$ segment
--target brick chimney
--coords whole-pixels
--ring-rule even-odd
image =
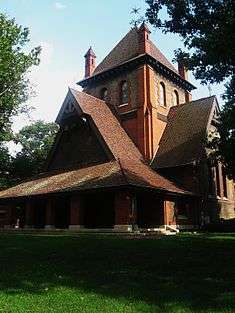
[[[93,50],[92,51],[92,47],[91,46],[87,52],[84,57],[85,57],[85,78],[90,77],[93,73],[95,69],[96,65],[95,58],[96,60],[96,56]]]
[[[188,70],[185,66],[181,61],[178,61],[178,72],[182,79],[187,80],[188,80]],[[189,91],[185,91],[185,102],[188,102],[192,101],[192,95]]]
[[[183,78],[184,80],[188,80],[188,70],[181,61],[178,61],[178,72],[182,79]]]
[[[149,36],[151,32],[146,24],[143,22],[140,27],[138,31],[139,35],[139,53],[142,54],[149,53],[150,47],[150,43]]]

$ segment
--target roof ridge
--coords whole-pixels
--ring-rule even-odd
[[[132,28],[126,33],[123,38],[116,43],[116,44],[110,51],[96,67],[93,73],[94,75],[99,73],[102,72],[103,72],[103,70],[99,70],[99,66],[100,68],[102,64],[108,60],[108,59],[118,47],[119,46],[125,41],[127,37],[131,34],[135,32],[138,34],[138,29],[139,28],[135,27],[133,28]]]
[[[177,110],[177,109],[190,104],[193,104],[194,102],[203,101],[207,99],[213,98],[217,99],[216,96],[217,95],[213,95],[211,96],[205,97],[197,99],[187,102],[182,103],[178,105],[172,106],[169,111],[169,112],[173,110]],[[168,114],[169,116],[169,113]]]

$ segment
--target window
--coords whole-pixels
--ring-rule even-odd
[[[159,101],[160,105],[166,107],[166,98],[165,85],[162,81],[160,84],[160,90]]]
[[[123,104],[127,104],[128,102],[128,86],[127,81],[123,81],[120,86],[120,105]]]
[[[107,98],[108,94],[107,88],[102,88],[100,94],[100,98],[104,101],[106,102],[108,97]]]
[[[179,105],[179,96],[177,91],[175,89],[172,94],[172,105],[175,106]]]

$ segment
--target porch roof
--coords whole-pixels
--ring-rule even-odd
[[[140,164],[133,162],[123,161],[125,162],[113,161],[84,168],[57,173],[49,173],[43,174],[32,180],[23,182],[21,184],[0,192],[0,199],[26,197],[47,194],[61,193],[77,191],[93,190],[95,189],[128,186],[157,189],[165,193],[180,194],[186,194],[190,195],[191,193],[180,189],[172,183],[171,185],[169,181],[159,176],[153,171],[147,167],[144,163]]]
[[[83,116],[85,114],[90,116],[107,146],[113,155],[113,159],[108,162],[66,171],[62,169],[60,173],[50,172],[44,173],[33,179],[21,183],[16,186],[0,192],[0,199],[23,197],[46,194],[87,190],[91,189],[116,187],[123,186],[133,186],[145,188],[152,188],[165,193],[184,195],[192,195],[192,193],[181,188],[171,181],[163,177],[156,172],[144,161],[140,152],[106,104],[105,102],[82,92],[74,90],[69,90],[68,95],[76,104],[78,110],[77,114]],[[58,122],[63,111],[63,105],[57,120]]]

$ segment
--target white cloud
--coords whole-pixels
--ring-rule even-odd
[[[64,4],[60,2],[55,2],[54,5],[55,9],[59,10],[63,10],[66,9],[67,6]]]

